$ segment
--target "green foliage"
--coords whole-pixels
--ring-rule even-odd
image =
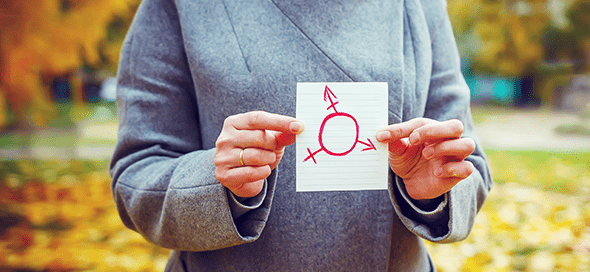
[[[590,34],[590,0],[576,0],[570,7],[568,10],[567,15],[576,36],[580,38],[587,38]]]
[[[545,190],[561,193],[574,194],[582,192],[587,189],[590,193],[590,152],[560,152],[538,151],[517,151],[495,150],[487,150],[486,153],[490,162],[495,183],[516,183],[530,186]]]
[[[480,73],[486,73],[513,77],[525,75],[543,59],[542,37],[544,30],[550,23],[548,13],[545,9],[538,7],[542,4],[535,0],[521,1],[493,0],[455,0],[448,3],[448,11],[457,36],[457,41],[462,55],[470,58],[474,70]]]

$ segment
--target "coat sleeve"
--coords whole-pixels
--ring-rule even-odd
[[[256,240],[259,236],[266,221],[274,188],[275,170],[268,179],[261,195],[241,203],[215,178],[214,148],[204,149],[200,136],[199,117],[194,88],[186,57],[177,13],[173,1],[146,0],[140,5],[122,48],[118,74],[117,98],[119,114],[118,143],[110,165],[113,195],[122,221],[127,227],[140,233],[149,241],[167,248],[192,251],[214,250]]]
[[[472,138],[476,144],[476,149],[466,160],[472,162],[475,167],[473,174],[466,179],[460,182],[448,192],[436,199],[429,201],[418,201],[411,199],[405,190],[402,180],[393,174],[390,190],[394,204],[394,208],[407,228],[417,235],[430,241],[444,243],[453,242],[465,239],[469,234],[473,226],[476,214],[481,208],[492,185],[491,173],[482,147],[478,138],[475,134],[470,109],[470,93],[461,72],[458,51],[444,1],[427,1],[430,3],[422,3],[429,26],[431,39],[432,63],[431,77],[424,117],[439,120],[459,119],[464,123],[464,131],[462,137]]]

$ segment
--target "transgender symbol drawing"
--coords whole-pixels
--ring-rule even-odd
[[[316,165],[317,163],[316,159],[314,156],[320,152],[324,152],[332,156],[345,156],[354,150],[358,142],[359,143],[367,147],[360,151],[376,150],[375,146],[368,137],[366,142],[359,140],[359,125],[355,117],[350,114],[343,112],[337,111],[336,106],[339,102],[334,99],[338,99],[326,84],[324,92],[324,101],[327,102],[329,101],[330,105],[326,110],[332,109],[335,113],[331,113],[326,116],[321,124],[319,129],[318,140],[320,147],[317,151],[312,152],[308,146],[307,150],[309,154],[303,161],[304,163],[311,158]],[[325,127],[328,121],[336,117],[343,117],[351,119],[353,122],[356,135],[352,145],[350,148],[344,151],[337,152],[331,150],[326,147],[323,136]]]

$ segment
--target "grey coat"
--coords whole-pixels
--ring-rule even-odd
[[[473,131],[469,105],[469,91],[460,72],[458,54],[443,0],[175,0],[145,0],[141,4],[122,48],[118,78],[119,135],[117,147],[111,163],[112,187],[115,200],[123,223],[155,244],[174,250],[167,267],[168,271],[427,271],[433,268],[422,241],[451,242],[463,239],[467,236],[492,184],[489,169],[482,149]],[[238,199],[216,180],[214,163],[215,143],[225,117],[257,109],[295,117],[296,82],[389,82],[389,124],[397,123],[418,117],[426,117],[441,120],[456,118],[465,123],[464,136],[473,138],[477,144],[475,152],[467,158],[477,167],[475,172],[441,197],[428,201],[414,201],[406,194],[402,180],[390,172],[390,190],[374,191],[322,192],[295,193],[295,146],[288,146],[284,158],[268,179],[262,192],[254,198]]]

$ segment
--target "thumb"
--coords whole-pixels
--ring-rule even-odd
[[[402,138],[388,143],[388,151],[392,154],[390,155],[400,156],[404,154],[411,146],[410,141],[406,138]]]
[[[397,156],[401,155],[406,152],[406,151],[411,145],[408,138],[404,138],[396,137],[392,135],[393,133],[389,129],[391,126],[378,132],[376,136],[376,139],[381,142],[388,143],[388,150],[391,155]]]

